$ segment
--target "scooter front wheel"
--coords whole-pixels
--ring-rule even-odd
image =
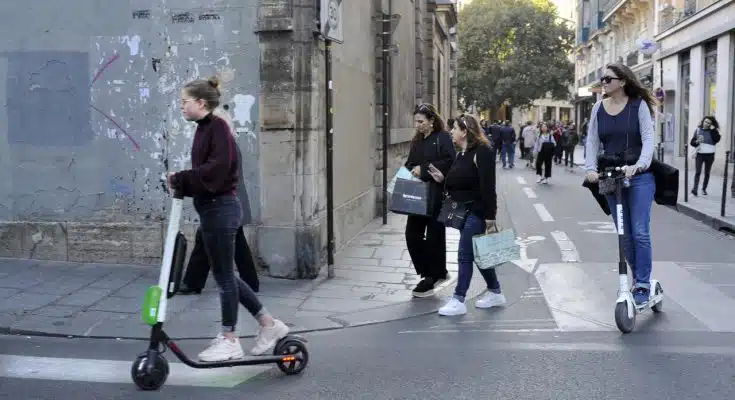
[[[615,313],[615,321],[618,328],[621,332],[625,333],[629,333],[633,331],[635,324],[635,318],[636,320],[635,311],[632,318],[628,318],[628,306],[627,302],[621,302],[616,304]]]
[[[165,382],[169,373],[169,366],[167,361],[163,355],[158,354],[153,361],[153,365],[148,366],[148,354],[142,354],[136,358],[131,369],[131,378],[139,389],[147,391],[152,391],[160,389]]]

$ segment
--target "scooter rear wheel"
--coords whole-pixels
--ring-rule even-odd
[[[305,343],[300,340],[293,338],[286,338],[279,342],[274,349],[274,355],[278,356],[287,355],[300,356],[301,360],[285,361],[281,361],[277,362],[277,365],[280,370],[287,375],[296,375],[302,372],[305,367],[307,366],[309,358],[309,354],[307,349]]]
[[[659,313],[663,311],[663,300],[662,298],[659,302],[651,306],[651,310],[655,313]],[[658,283],[657,282],[654,291],[654,295],[658,295],[663,293],[662,286]]]
[[[618,328],[622,333],[629,333],[633,331],[635,324],[635,310],[632,318],[628,318],[628,307],[627,302],[616,303],[615,314],[615,321]]]

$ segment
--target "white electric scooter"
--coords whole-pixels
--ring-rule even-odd
[[[617,201],[616,214],[619,255],[619,287],[615,310],[615,321],[619,330],[624,333],[629,333],[633,331],[635,325],[636,315],[651,309],[655,313],[660,313],[663,308],[663,290],[659,281],[650,278],[651,293],[648,302],[641,305],[636,305],[631,289],[624,252],[624,224],[622,202],[622,189],[630,185],[621,167],[611,167],[605,169],[600,175],[600,194],[609,194],[614,193]]]

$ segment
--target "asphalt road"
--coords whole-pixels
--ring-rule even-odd
[[[735,355],[732,334],[700,333],[641,333],[623,337],[617,333],[489,333],[468,328],[455,332],[413,333],[440,317],[427,316],[385,324],[310,334],[311,363],[301,376],[284,376],[274,366],[232,388],[165,385],[159,392],[140,393],[127,379],[128,369],[118,368],[119,383],[30,379],[0,378],[0,398],[27,399],[135,399],[139,398],[184,399],[238,399],[247,398],[270,399],[300,398],[305,399],[570,399],[666,398],[671,399],[735,399],[735,388],[732,384]],[[0,341],[4,353],[32,356],[73,358],[88,360],[80,368],[96,369],[101,374],[105,366],[91,359],[112,359],[128,362],[144,347],[144,343],[118,342],[89,339],[13,338],[4,337]],[[204,343],[183,343],[186,349],[196,349]],[[252,374],[247,367],[240,367],[244,377]],[[211,377],[212,385],[217,385],[221,379]]]
[[[582,172],[567,172],[556,166],[550,185],[535,185],[535,174],[518,162],[516,170],[498,171],[500,185],[515,231],[524,241],[524,257],[519,268],[509,264],[499,269],[500,280],[509,302],[506,308],[487,310],[473,309],[465,316],[449,318],[429,315],[381,324],[308,334],[311,363],[301,376],[286,377],[274,366],[195,371],[178,363],[168,354],[173,369],[168,382],[159,392],[140,393],[129,379],[130,364],[146,343],[133,341],[27,337],[0,337],[0,398],[27,399],[124,399],[143,398],[212,399],[281,399],[292,398],[319,399],[616,399],[639,398],[689,399],[735,399],[735,321],[730,313],[735,307],[735,240],[665,207],[654,206],[652,220],[655,275],[663,282],[665,293],[664,314],[640,316],[633,334],[623,335],[615,328],[612,317],[617,287],[617,240],[608,215],[604,215],[581,184]],[[193,357],[206,343],[186,341],[179,345]]]

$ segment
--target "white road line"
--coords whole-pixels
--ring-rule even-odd
[[[526,185],[527,184],[524,178],[519,176],[517,176],[516,179],[518,183],[522,185]]]
[[[535,270],[535,276],[545,296],[549,308],[560,329],[564,331],[612,331],[616,330],[612,313],[615,303],[616,291],[606,290],[598,285],[586,271],[589,267],[583,269],[582,264],[562,263],[560,264],[542,264]]]
[[[555,220],[554,219],[544,205],[539,203],[535,203],[534,207],[541,220],[545,222],[552,222]]]
[[[672,262],[655,262],[654,267],[654,277],[659,275],[664,292],[664,301],[668,298],[672,298],[684,309],[714,332],[735,332],[735,321],[732,317],[732,311],[735,307],[735,301],[712,285],[705,282],[698,278],[686,269]]]
[[[133,385],[130,375],[132,361],[67,358],[40,357],[9,355],[0,355],[0,377],[36,379],[63,381],[96,382],[103,383],[127,383]],[[165,384],[173,386],[206,387],[220,387],[231,388],[263,372],[272,368],[272,366],[245,366],[228,368],[208,369],[195,369],[178,362],[169,362],[170,374]]]
[[[524,187],[523,190],[529,199],[533,199],[537,198],[537,196],[533,190],[529,187]]]
[[[564,232],[560,231],[554,231],[550,233],[554,239],[561,250],[561,254],[562,262],[579,262],[580,260],[579,254],[576,247],[573,243]]]
[[[414,330],[402,331],[398,332],[399,334],[426,333],[450,333],[473,332],[485,332],[508,333],[524,333],[547,332],[561,332],[561,330],[556,328],[534,328],[526,329],[522,328],[520,329],[455,329],[433,330]]]

